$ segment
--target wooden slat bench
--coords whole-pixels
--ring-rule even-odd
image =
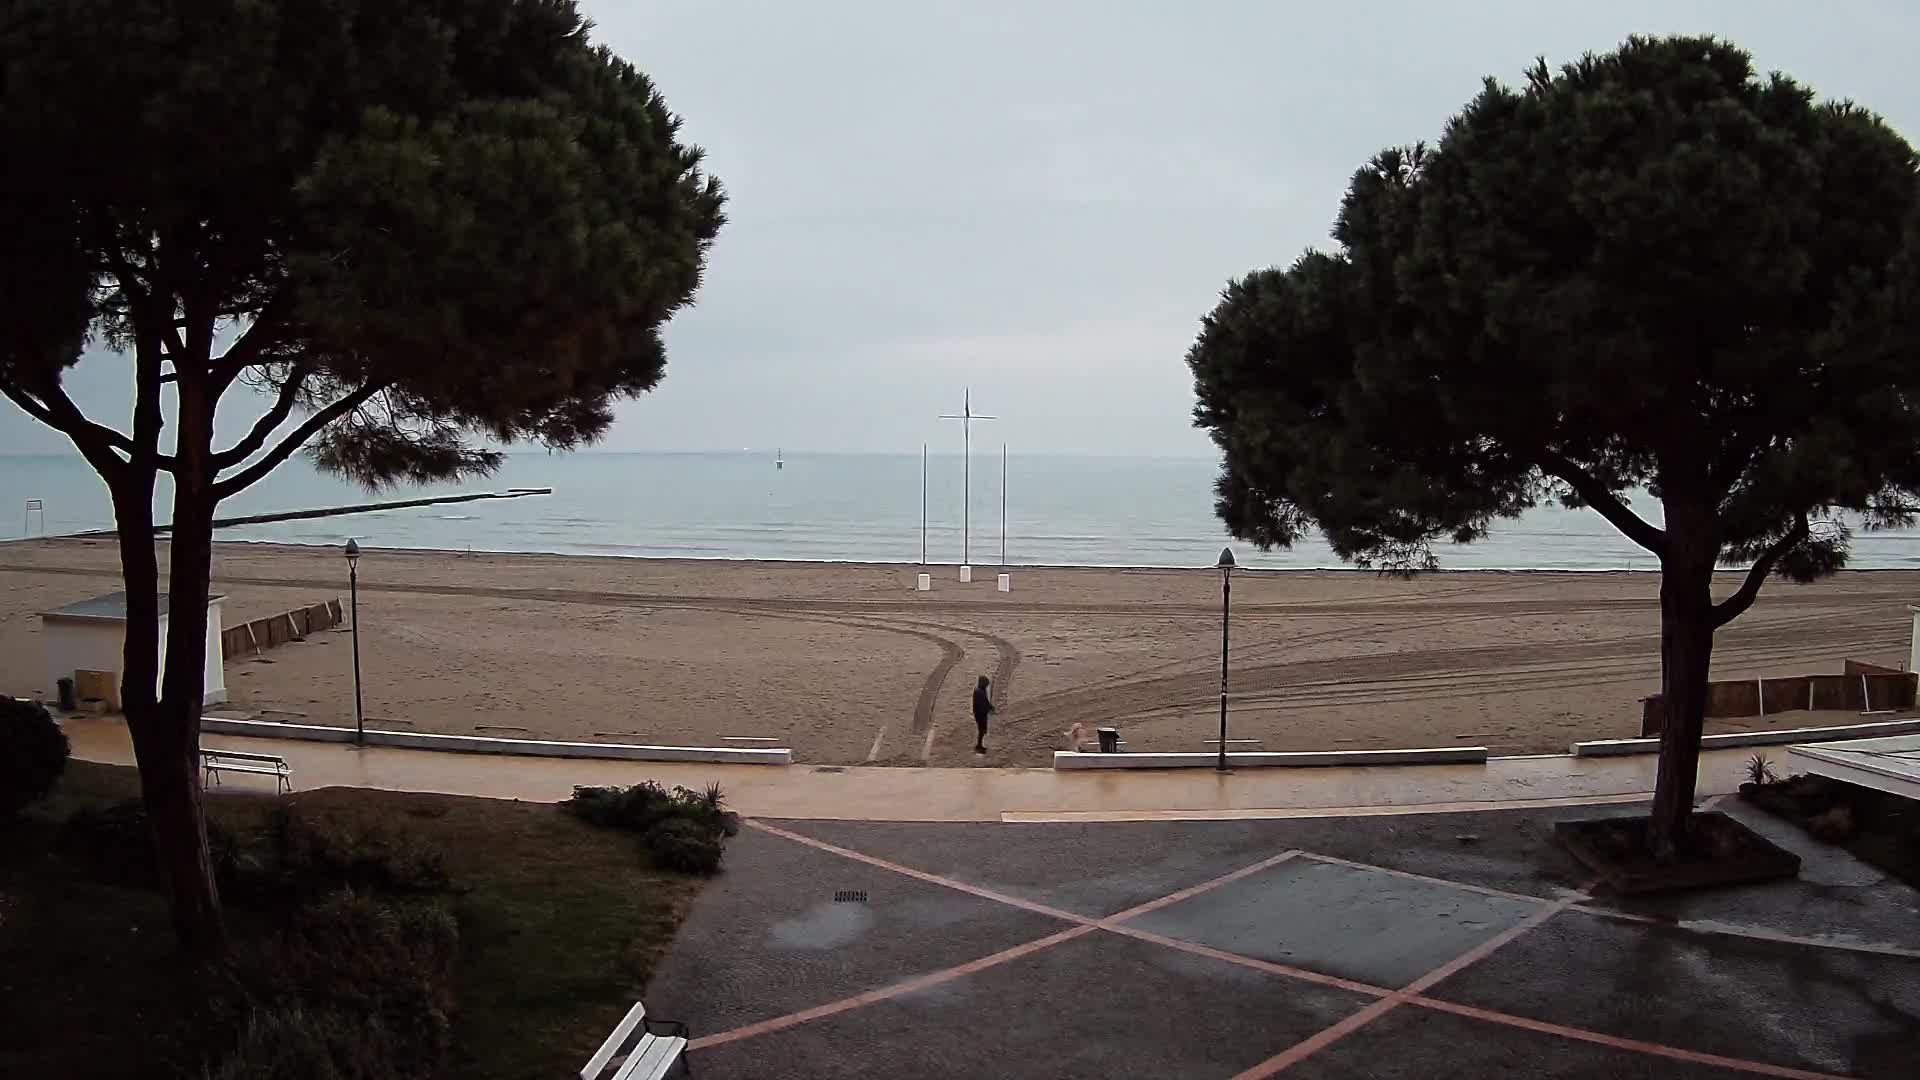
[[[644,1003],[637,1001],[579,1073],[579,1080],[600,1080],[604,1076],[614,1080],[661,1080],[677,1059],[688,1076],[692,1071],[686,1051],[690,1034],[686,1024],[675,1021],[647,1020]],[[655,1034],[653,1027],[660,1027],[665,1034]]]
[[[237,772],[273,776],[276,782],[276,792],[291,793],[290,765],[281,756],[214,749],[203,749],[201,755],[205,783],[218,783],[221,772]]]

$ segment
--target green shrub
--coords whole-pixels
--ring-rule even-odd
[[[382,895],[426,894],[444,891],[451,885],[441,850],[412,833],[374,828],[348,828],[326,818],[307,819],[280,805],[269,814],[262,826],[226,863],[229,872],[222,885],[236,900],[267,906],[290,903],[293,899],[344,887]]]
[[[643,836],[643,844],[654,866],[658,868],[699,875],[712,875],[718,871],[724,849],[722,833],[711,825],[686,818],[670,818],[657,823]]]
[[[321,1077],[434,1077],[443,1071],[450,1042],[453,973],[458,951],[458,929],[452,914],[440,903],[419,900],[391,904],[345,889],[296,912],[287,929],[242,953],[235,961],[230,1006],[248,1017],[234,1062],[224,1062],[220,1068],[272,1068],[271,1048],[254,1046],[247,1033],[264,1037],[282,1029],[308,1046],[318,1044],[334,1073],[294,1074]],[[233,1077],[257,1075],[243,1070]],[[347,1021],[342,1030],[332,1019]]]
[[[739,817],[725,809],[722,790],[716,783],[701,791],[676,786],[670,790],[650,780],[630,787],[575,787],[571,799],[562,806],[589,824],[635,833],[641,837],[641,846],[657,868],[710,876],[718,870],[726,838],[738,833]]]
[[[0,821],[9,820],[50,792],[64,771],[70,752],[68,739],[42,704],[5,697],[0,699]]]
[[[571,799],[561,805],[588,823],[645,835],[658,822],[672,818],[683,818],[699,822],[727,836],[735,835],[738,830],[738,816],[725,810],[722,788],[716,783],[701,791],[680,787],[667,789],[652,780],[625,788],[575,786]]]

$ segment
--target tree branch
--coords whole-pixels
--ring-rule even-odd
[[[120,433],[86,419],[63,393],[56,391],[54,395],[40,395],[49,398],[47,402],[37,401],[30,394],[11,384],[0,383],[0,392],[35,420],[67,435],[97,472],[111,484],[116,481],[126,462],[112,451],[119,448],[131,454],[131,440]]]
[[[219,357],[212,360],[213,385],[222,393],[241,372],[258,363],[267,349],[276,343],[280,328],[271,304],[257,312],[253,321],[235,342]]]
[[[1781,556],[1787,551],[1805,540],[1810,534],[1810,526],[1807,516],[1803,513],[1797,516],[1795,527],[1765,550],[1750,568],[1740,588],[1733,594],[1713,607],[1714,629],[1723,626],[1750,608],[1764,582]]]
[[[1582,501],[1596,510],[1628,538],[1657,556],[1665,554],[1666,534],[1637,515],[1588,472],[1566,457],[1552,452],[1542,452],[1539,463],[1544,471],[1568,484]]]
[[[264,445],[273,432],[291,415],[310,370],[306,364],[296,364],[282,385],[271,409],[257,420],[246,436],[232,447],[214,454],[212,461],[216,472],[241,464]]]
[[[57,387],[49,391],[33,391],[31,397],[27,391],[0,383],[0,391],[35,419],[74,438],[77,444],[82,438],[99,443],[102,449],[114,449],[130,454],[134,453],[134,441],[124,433],[87,418],[64,392]]]
[[[368,383],[310,415],[303,423],[259,460],[241,472],[214,485],[213,496],[216,502],[239,492],[268,474],[315,434],[335,421],[357,409],[387,385],[382,383]]]

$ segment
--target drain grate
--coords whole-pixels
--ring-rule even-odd
[[[867,903],[869,893],[865,890],[839,890],[834,893],[834,901],[838,903]]]

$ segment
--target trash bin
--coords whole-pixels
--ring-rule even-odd
[[[70,677],[62,677],[57,680],[57,700],[59,709],[63,712],[74,712],[77,707],[77,700],[75,690],[75,680]]]
[[[1119,733],[1116,727],[1099,727],[1097,733],[1100,753],[1119,753]]]

